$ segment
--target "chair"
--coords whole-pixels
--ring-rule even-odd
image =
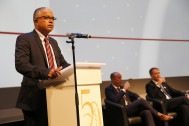
[[[152,98],[147,95],[146,94],[146,99],[147,101],[151,101],[153,105],[154,108],[160,112],[164,114],[166,114],[170,116],[173,116],[175,120],[176,117],[177,119],[177,113],[175,112],[167,112],[165,105],[166,107],[165,103],[166,104],[163,100],[155,99]],[[169,126],[169,122],[160,122],[165,124],[163,125],[165,126]],[[172,125],[175,126],[175,123]]]
[[[140,126],[142,126],[141,123],[142,125],[142,120],[140,116],[130,117],[127,116],[127,114],[126,110],[124,106],[119,104],[106,99],[104,100],[105,102],[105,106],[104,110],[105,114],[104,118],[105,122],[105,126],[127,126],[140,124]]]

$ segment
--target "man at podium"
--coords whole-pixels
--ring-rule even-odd
[[[54,26],[54,22],[56,19],[53,14],[51,10],[45,7],[40,8],[36,9],[33,15],[33,19],[35,28],[32,32],[24,34],[18,36],[16,41],[15,58],[15,65],[16,69],[19,73],[23,75],[23,79],[21,85],[20,91],[16,106],[17,107],[22,109],[24,115],[25,125],[28,126],[48,126],[47,112],[46,95],[46,90],[39,87],[39,81],[50,78],[52,79],[57,77],[60,73],[59,70],[68,66],[69,65],[64,58],[58,45],[56,40],[47,35],[53,30]]]

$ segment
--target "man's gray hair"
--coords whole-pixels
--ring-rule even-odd
[[[33,21],[35,21],[37,13],[42,10],[46,9],[50,9],[46,7],[39,7],[41,8],[37,8],[34,12],[33,17]]]

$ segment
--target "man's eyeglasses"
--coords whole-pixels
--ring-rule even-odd
[[[46,20],[52,20],[50,19],[55,20],[56,20],[58,19],[54,17],[44,16],[40,16],[42,17],[37,17],[36,20],[40,18],[44,18]]]

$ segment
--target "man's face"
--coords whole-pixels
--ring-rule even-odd
[[[122,77],[120,73],[114,73],[114,78],[112,78],[112,83],[116,86],[118,87],[121,86],[122,82]]]
[[[153,69],[152,72],[152,74],[150,75],[152,79],[153,80],[158,81],[159,80],[161,76],[160,77],[160,73],[159,69]]]
[[[53,30],[54,26],[54,16],[52,11],[48,9],[42,9],[44,10],[40,10],[36,15],[35,28],[39,31],[45,36],[46,36]]]

